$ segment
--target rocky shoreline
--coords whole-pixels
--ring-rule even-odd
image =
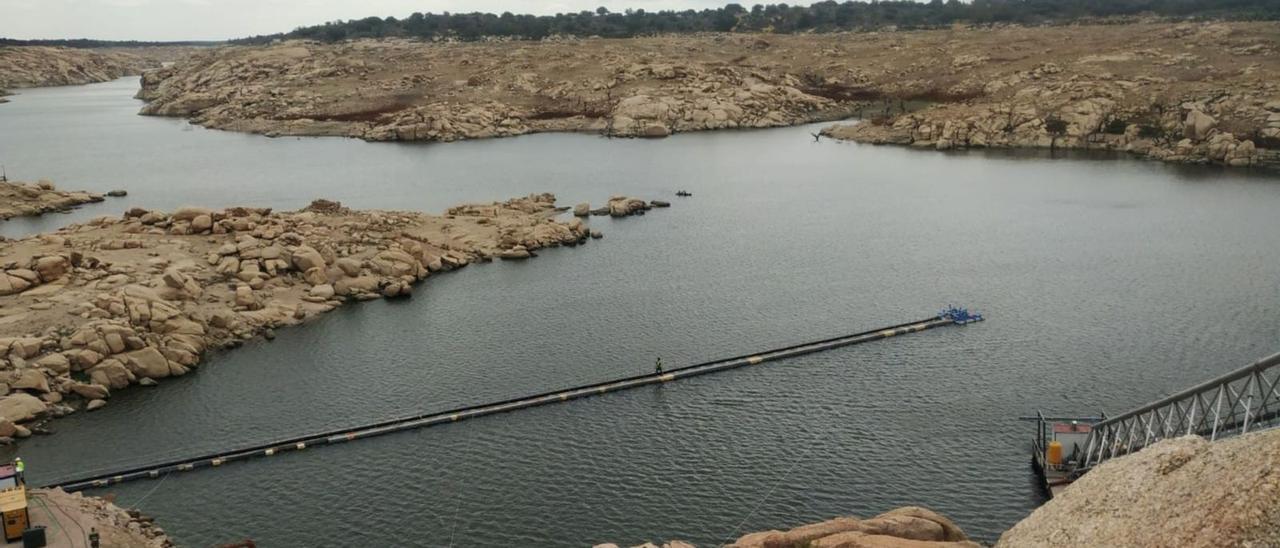
[[[366,40],[335,44],[294,41],[259,47],[223,47],[193,54],[173,66],[145,73],[138,97],[147,101],[143,114],[186,117],[207,127],[272,135],[338,135],[377,141],[449,141],[510,136],[549,131],[591,132],[620,137],[663,137],[674,132],[783,126],[841,119],[855,113],[859,102],[823,96],[821,87],[795,73],[791,60],[806,53],[809,44],[795,37],[713,35],[615,39],[572,39],[537,42],[426,43],[403,40]]]
[[[554,195],[540,194],[501,202],[456,206],[443,215],[386,211],[352,211],[334,202],[318,200],[299,212],[279,212],[258,208],[233,208],[219,211],[190,207],[167,213],[134,208],[119,218],[104,217],[49,233],[0,243],[0,442],[44,432],[43,420],[104,406],[113,392],[138,385],[148,386],[193,370],[208,349],[232,347],[257,336],[272,337],[275,329],[296,324],[355,300],[409,297],[415,284],[435,274],[494,259],[524,260],[543,247],[575,246],[601,235],[576,217],[564,223],[554,219],[568,209],[556,207]],[[616,197],[607,206],[614,217],[642,213],[651,206],[639,199]]]
[[[59,489],[42,489],[33,489],[28,492],[28,499],[34,502],[29,511],[32,524],[46,528],[49,546],[88,546],[87,533],[92,530],[99,534],[100,546],[107,547],[151,548],[168,548],[175,546],[174,542],[152,518],[134,510],[127,510],[114,504],[109,498],[92,497],[77,493],[67,493]],[[75,541],[80,534],[85,536]]]
[[[868,123],[828,128],[824,133],[833,138],[941,149],[992,147],[1078,148],[1128,151],[1166,161],[1248,166],[1280,166],[1280,54],[1273,43],[1280,24],[1270,22],[1133,23],[795,35],[695,35],[618,39],[566,39],[535,42],[498,41],[465,43],[368,40],[329,44],[300,41],[209,49],[144,75],[138,96],[147,101],[143,114],[185,117],[208,127],[273,135],[340,135],[375,141],[443,141],[499,137],[550,131],[591,132],[620,137],[662,137],[675,132],[783,126],[860,116]]]
[[[88,203],[104,202],[104,196],[86,191],[58,191],[52,182],[44,180],[34,183],[0,181],[0,221],[22,216],[35,216],[47,213],[63,211]]]
[[[0,95],[4,95],[3,90],[8,89],[86,84],[109,81],[125,76],[141,74],[145,69],[159,67],[158,61],[131,52],[97,49],[33,46],[0,46]]]
[[[891,105],[871,120],[853,125],[835,125],[822,131],[826,136],[866,143],[906,145],[927,149],[1006,148],[1073,149],[1121,151],[1168,162],[1280,168],[1280,57],[1273,38],[1280,29],[1275,23],[1186,23],[1102,28],[1092,33],[1089,28],[1006,30],[1007,48],[966,47],[973,51],[951,57],[951,70],[977,73],[947,90],[956,100],[942,100],[920,111],[895,111]],[[1053,45],[1044,57],[1016,55],[1012,48],[1029,47],[1036,42]],[[1003,69],[991,71],[998,58]]]

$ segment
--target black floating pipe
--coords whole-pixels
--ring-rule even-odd
[[[87,477],[57,481],[46,485],[72,492],[90,488],[97,488],[139,479],[158,478],[170,473],[220,466],[227,463],[339,443],[413,429],[423,428],[472,418],[566,401],[742,367],[921,331],[955,323],[948,317],[939,316],[868,331],[666,370],[662,373],[645,374],[484,404],[397,418],[366,425],[350,427],[226,451],[144,465],[110,473],[102,473]]]

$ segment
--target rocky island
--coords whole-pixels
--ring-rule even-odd
[[[386,211],[354,211],[323,199],[298,212],[278,212],[262,208],[207,209],[188,206],[168,213],[134,208],[120,217],[104,217],[49,233],[0,242],[0,432],[4,441],[29,436],[42,419],[103,407],[112,392],[191,372],[208,349],[234,346],[357,300],[407,297],[415,284],[434,274],[493,259],[526,259],[541,247],[574,246],[600,236],[577,217],[563,223],[554,218],[565,212],[548,193],[500,202],[456,206],[441,215]],[[650,204],[634,198],[614,197],[606,208],[611,216],[642,213]]]

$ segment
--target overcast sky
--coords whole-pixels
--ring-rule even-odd
[[[0,37],[23,39],[54,38],[83,38],[117,40],[217,40],[292,30],[297,27],[334,20],[381,16],[403,17],[415,12],[469,12],[473,11],[548,14],[594,9],[602,5],[614,11],[621,11],[628,7],[648,10],[720,7],[729,0],[353,0],[0,0]]]

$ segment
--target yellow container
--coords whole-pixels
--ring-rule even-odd
[[[1049,442],[1047,450],[1047,461],[1050,466],[1060,466],[1062,463],[1062,445],[1059,441],[1055,440]]]

